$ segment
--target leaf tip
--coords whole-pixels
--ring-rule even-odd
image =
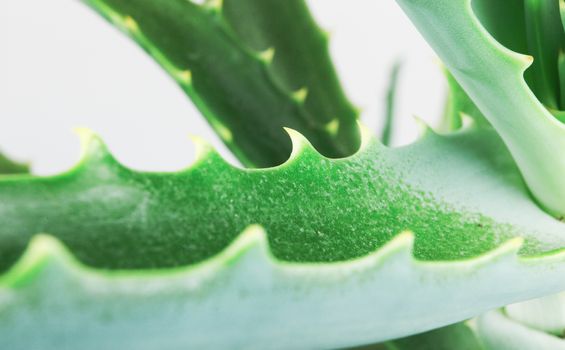
[[[175,72],[174,76],[177,81],[181,84],[186,85],[191,85],[192,83],[192,72],[189,70],[179,70]]]
[[[292,151],[289,160],[295,158],[302,152],[304,148],[310,145],[309,141],[299,132],[291,128],[285,127],[284,128],[284,129],[288,134],[291,139],[292,147]]]
[[[190,134],[189,138],[192,142],[195,148],[195,162],[198,162],[206,158],[212,153],[214,152],[214,148],[206,140],[199,136]]]
[[[123,27],[129,32],[136,33],[134,32],[139,32],[139,26],[135,20],[130,16],[125,16],[123,19],[122,24],[123,22]]]
[[[0,277],[0,285],[4,285],[13,288],[21,287],[31,282],[36,275],[48,262],[54,258],[67,256],[67,251],[60,241],[53,237],[47,234],[36,234],[30,241],[27,248],[19,260],[11,268],[8,272]]]
[[[91,129],[84,127],[77,127],[73,129],[74,133],[78,135],[80,140],[82,155],[84,156],[87,152],[93,145],[94,144],[101,142],[98,137]]]
[[[239,260],[249,252],[255,248],[259,249],[265,257],[269,257],[270,255],[268,240],[266,231],[260,224],[253,224],[246,227],[232,243],[222,254],[224,263],[228,263],[231,264]]]
[[[419,130],[418,129],[419,138],[421,139],[429,135],[434,133],[432,129],[425,120],[424,120],[420,117],[416,115],[413,115],[413,119],[417,126]]]
[[[209,120],[210,123],[214,129],[222,139],[226,142],[231,143],[233,140],[233,134],[230,129],[221,122],[217,120]]]
[[[361,139],[359,150],[356,152],[359,153],[368,148],[368,146],[374,142],[375,138],[372,130],[365,125],[361,120],[357,120],[357,124],[360,136],[360,141]]]

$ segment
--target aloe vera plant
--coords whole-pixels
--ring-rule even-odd
[[[0,349],[51,349],[342,348],[367,345],[376,349],[557,349],[565,346],[560,336],[565,326],[559,310],[565,288],[565,196],[562,111],[564,33],[558,1],[513,0],[505,4],[479,0],[396,0],[445,62],[449,93],[440,133],[427,127],[421,139],[406,147],[387,148],[391,130],[385,127],[382,143],[358,121],[358,113],[345,96],[329,56],[327,36],[316,25],[303,0],[223,0],[199,4],[185,0],[84,0],[86,4],[137,42],[175,80],[246,169],[228,164],[206,141],[196,138],[197,160],[187,169],[174,173],[149,173],[130,170],[112,158],[101,139],[89,130],[80,130],[83,158],[72,170],[54,177],[31,176],[26,167],[0,157]],[[469,126],[462,126],[466,116],[473,120]]]

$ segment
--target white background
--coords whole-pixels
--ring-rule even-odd
[[[90,128],[101,134],[117,158],[128,166],[142,170],[172,171],[188,166],[193,158],[193,147],[186,135],[193,134],[202,136],[210,141],[233,162],[225,148],[182,92],[154,62],[131,41],[113,28],[77,0],[0,0],[0,149],[19,160],[30,162],[36,174],[53,174],[69,168],[79,157],[78,137],[71,130],[78,126]],[[362,120],[377,133],[384,114],[384,99],[390,67],[399,58],[404,62],[401,74],[395,138],[395,144],[405,144],[417,137],[418,127],[411,117],[415,115],[433,124],[441,113],[445,87],[435,56],[393,0],[309,0],[312,10],[321,25],[332,34],[331,51],[346,90],[353,102],[363,110]]]

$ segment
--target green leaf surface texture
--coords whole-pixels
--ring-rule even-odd
[[[356,116],[340,89],[324,45],[326,44],[302,2],[298,1],[272,3],[292,13],[277,15],[304,29],[302,38],[315,47],[303,46],[299,41],[286,41],[273,34],[275,48],[280,47],[279,51],[262,52],[253,48],[255,41],[240,39],[233,28],[242,28],[229,23],[224,15],[222,2],[201,5],[185,0],[171,0],[163,2],[150,0],[85,0],[85,2],[134,39],[173,77],[192,100],[233,153],[246,165],[252,167],[266,167],[284,163],[291,151],[291,145],[282,127],[290,127],[303,133],[319,151],[330,157],[350,156],[359,147],[359,136],[356,123]],[[318,66],[307,75],[305,70],[313,67],[316,62]],[[297,71],[291,71],[289,60],[294,63]],[[256,26],[250,22],[245,26],[246,30]],[[289,90],[296,84],[300,86],[297,91]],[[297,15],[289,19],[290,14]]]
[[[486,1],[474,11],[470,0],[396,0],[440,57],[450,71],[505,142],[521,171],[529,188],[538,201],[546,210],[559,217],[565,213],[565,182],[561,175],[565,170],[565,158],[556,150],[565,148],[565,126],[551,114],[536,97],[524,79],[524,72],[532,64],[532,57],[519,54],[508,49],[522,45],[521,39],[511,39],[511,30],[516,23],[505,18],[524,10],[519,10],[516,1],[502,2],[492,6],[493,10],[506,8],[508,12],[496,19],[502,22],[495,28],[502,28],[504,23],[509,23],[509,27],[500,31],[501,42],[507,41],[512,43],[508,48],[501,45],[486,29],[494,20],[487,21],[485,27],[476,16],[483,14],[493,2]],[[515,30],[514,35],[519,37],[520,30]]]
[[[212,348],[335,348],[374,343],[425,331],[472,317],[494,307],[557,292],[565,288],[564,224],[543,212],[532,201],[510,156],[492,130],[472,128],[444,137],[429,130],[419,142],[402,148],[386,148],[365,130],[361,149],[349,158],[329,159],[319,154],[299,133],[289,130],[294,148],[290,159],[281,166],[264,169],[241,169],[231,166],[201,140],[198,159],[189,169],[176,173],[140,173],[126,168],[115,161],[98,138],[83,130],[84,154],[82,161],[67,173],[51,177],[24,175],[0,178],[1,264],[4,273],[0,278],[0,349],[98,349],[106,347],[145,349]]]

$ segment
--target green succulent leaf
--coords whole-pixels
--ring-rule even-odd
[[[558,25],[555,14],[533,0],[508,2],[508,13],[524,15],[518,20],[494,20],[505,8],[478,0],[472,8],[470,0],[398,0],[444,59],[450,71],[446,129],[459,131],[441,137],[427,128],[421,140],[403,148],[389,149],[356,124],[357,114],[342,92],[327,51],[327,40],[315,24],[303,1],[224,0],[199,5],[186,0],[85,0],[90,5],[132,37],[179,83],[244,165],[273,168],[243,169],[230,165],[202,140],[195,140],[199,150],[195,164],[181,172],[167,173],[136,172],[118,163],[97,136],[82,129],[83,158],[72,170],[56,176],[39,177],[24,173],[0,178],[0,349],[58,349],[301,348],[334,348],[383,342],[378,348],[417,349],[512,349],[519,344],[561,347],[564,341],[551,334],[564,325],[561,318],[544,323],[526,311],[529,303],[482,315],[474,326],[458,322],[504,305],[562,291],[565,287],[565,224],[539,208],[530,196],[530,190],[551,214],[565,214],[565,185],[560,177],[565,161],[551,152],[565,145],[565,128],[560,122],[559,41],[539,34]],[[507,48],[540,56],[527,78],[533,93],[522,76],[529,61]],[[469,128],[462,127],[461,115],[469,115],[477,121]],[[511,30],[523,24],[524,38],[512,39]],[[0,158],[0,173],[15,165]],[[392,102],[397,70],[393,71],[389,107]]]
[[[558,150],[565,148],[565,126],[554,117],[536,97],[524,80],[523,73],[532,62],[532,58],[514,52],[503,46],[493,38],[481,24],[471,5],[471,0],[397,0],[416,26],[435,50],[451,72],[502,138],[512,154],[533,194],[545,209],[557,216],[565,215],[565,182],[562,175],[565,171],[565,159]],[[516,7],[515,1],[493,5],[493,11],[507,5],[509,13],[521,12]],[[513,27],[509,26],[503,33],[508,34]],[[504,22],[505,15],[498,18]],[[484,14],[480,9],[477,13]],[[489,5],[494,2],[487,1]]]
[[[531,81],[530,85],[533,91],[541,102],[550,109],[560,109],[560,86],[558,70],[558,60],[559,52],[563,50],[565,43],[565,36],[563,29],[559,8],[559,1],[524,0],[525,12],[526,35],[528,47],[527,53],[535,58],[527,76]]]
[[[304,92],[304,107],[311,117],[314,125],[324,125],[329,133],[334,135],[337,151],[327,150],[334,153],[323,153],[329,156],[338,156],[351,155],[358,149],[360,140],[357,125],[358,112],[345,96],[329,55],[328,35],[318,28],[304,0],[224,0],[221,12],[225,19],[244,43],[256,51],[270,54],[272,61],[268,67],[274,78],[289,92]]]
[[[95,136],[84,132],[84,158],[72,171],[53,177],[20,176],[0,178],[0,220],[0,265],[5,272],[0,281],[0,347],[14,349],[44,348],[75,349],[77,338],[85,350],[110,344],[123,348],[168,348],[209,346],[239,348],[341,347],[367,344],[417,333],[466,319],[494,307],[559,291],[565,286],[562,276],[565,271],[565,225],[542,211],[533,203],[509,154],[491,129],[469,129],[447,137],[428,132],[421,141],[406,147],[391,150],[365,134],[360,152],[345,159],[329,159],[320,155],[297,132],[290,131],[294,146],[291,158],[279,167],[255,170],[234,168],[200,140],[200,154],[194,166],[178,173],[139,173],[119,165]]]
[[[284,163],[291,151],[291,145],[282,127],[290,127],[300,131],[324,154],[331,157],[350,156],[359,146],[359,135],[356,126],[356,116],[340,90],[321,37],[302,2],[276,2],[287,14],[277,14],[291,19],[304,28],[303,39],[310,38],[307,42],[285,42],[280,38],[271,44],[289,51],[285,54],[272,51],[260,52],[251,48],[256,41],[240,39],[232,28],[242,29],[242,25],[231,26],[225,19],[221,2],[200,5],[184,0],[172,0],[164,2],[149,0],[84,0],[92,7],[135,40],[174,78],[199,109],[226,144],[244,164],[253,167],[265,167]],[[306,84],[294,92],[287,89],[300,82]],[[302,73],[318,64],[317,69],[306,75]],[[288,60],[296,64],[296,71],[291,71]],[[243,34],[256,25],[249,23]],[[329,99],[335,102],[326,106]],[[311,52],[305,50],[314,45]]]
[[[502,1],[480,0],[472,0],[471,3],[473,11],[481,23],[496,40],[506,47],[516,52],[524,53],[528,53],[528,43],[527,39],[525,17],[526,19],[524,0],[508,0]]]

